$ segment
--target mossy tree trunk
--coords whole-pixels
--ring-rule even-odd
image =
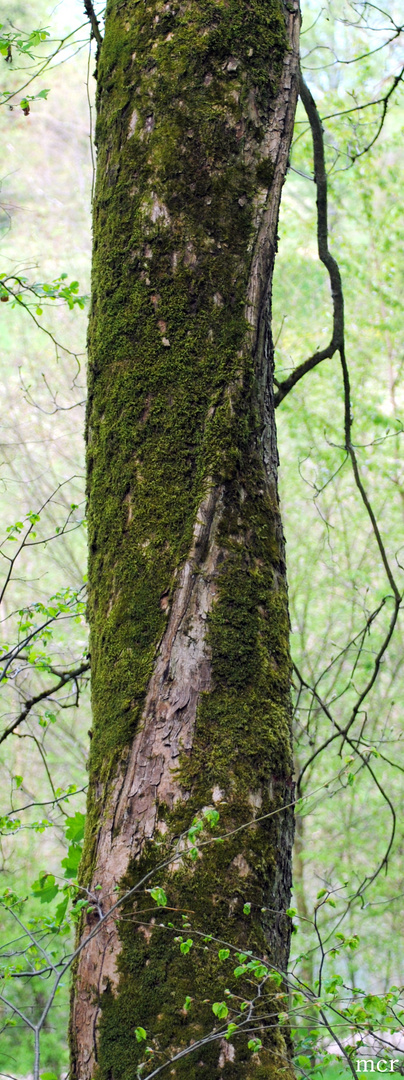
[[[72,1075],[78,1080],[136,1080],[173,1058],[162,1074],[190,1080],[273,1080],[291,1075],[288,1040],[276,1017],[283,1004],[275,982],[234,976],[237,959],[219,959],[217,940],[264,958],[280,972],[286,969],[290,931],[289,904],[293,793],[290,733],[288,618],[283,538],[277,496],[277,455],[272,390],[270,299],[280,195],[286,169],[297,95],[299,13],[297,0],[152,0],[109,0],[98,66],[97,179],[94,209],[93,293],[89,335],[88,476],[90,548],[89,603],[93,689],[93,716],[87,834],[81,873],[83,885],[98,894],[103,911],[176,850],[176,859],[149,880],[166,891],[169,910],[158,908],[148,893],[132,894],[83,949],[75,972],[72,1011]],[[194,818],[213,806],[221,815],[215,832],[200,832],[199,840],[211,840],[192,861],[186,833]],[[185,955],[178,940],[183,914],[189,922],[183,937],[194,942]],[[226,1021],[213,1015],[212,1003],[225,1001],[230,1011]],[[82,926],[82,942],[97,923],[93,911]],[[228,1020],[243,1025],[229,1040],[224,1037]],[[252,1032],[264,1044],[253,1054],[247,1045]],[[148,1045],[153,1051],[148,1065],[138,1073]],[[135,1036],[139,1026],[147,1031],[147,1044]],[[240,1014],[240,1000],[256,1001]],[[233,831],[221,844],[212,838]]]

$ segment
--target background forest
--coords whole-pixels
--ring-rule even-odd
[[[361,495],[344,442],[344,386],[338,357],[325,360],[296,385],[277,409],[282,507],[287,548],[294,670],[294,710],[298,791],[295,855],[292,1024],[296,1032],[298,1075],[349,1076],[349,1066],[334,1038],[352,1043],[352,1032],[397,1032],[400,1026],[400,989],[404,983],[402,927],[403,873],[402,627],[404,470],[402,461],[404,228],[402,209],[404,104],[402,82],[404,55],[399,6],[390,0],[384,9],[362,2],[304,0],[301,65],[324,122],[329,188],[330,247],[341,268],[346,308],[346,342],[353,414],[353,441],[365,499]],[[92,116],[94,49],[80,3],[1,3],[1,193],[0,337],[2,382],[0,498],[1,516],[1,765],[0,949],[5,982],[0,1004],[0,1075],[18,1078],[33,1075],[33,1033],[26,1021],[35,1024],[48,1003],[55,967],[71,952],[79,901],[75,885],[83,828],[90,721],[85,600],[86,551],[83,447],[86,327],[90,271],[90,214],[93,179]],[[273,321],[278,382],[332,336],[332,310],[327,273],[318,260],[311,138],[306,114],[299,103],[290,168],[283,195],[274,290]],[[41,1029],[41,1075],[47,1080],[67,1075],[68,967]],[[13,46],[12,63],[7,62],[8,35],[25,42],[35,29],[50,35],[33,40],[25,53]],[[325,1001],[322,1020],[305,991],[308,986]],[[383,101],[395,81],[382,127],[373,145],[384,111]],[[385,1034],[399,1049],[392,1056],[403,1060],[404,1042]]]

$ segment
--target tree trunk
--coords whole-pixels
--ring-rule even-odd
[[[87,835],[81,873],[82,884],[99,895],[103,912],[148,872],[173,856],[146,884],[164,888],[169,909],[158,908],[145,891],[133,894],[83,947],[74,976],[72,1012],[72,1076],[78,1080],[136,1080],[171,1059],[162,1074],[190,1080],[273,1080],[292,1076],[286,1030],[276,1020],[282,1001],[275,981],[252,978],[233,976],[238,957],[218,958],[219,941],[263,957],[282,973],[288,958],[293,785],[290,734],[290,669],[284,548],[277,493],[277,452],[273,404],[270,299],[280,196],[286,170],[297,95],[299,12],[296,0],[283,6],[279,0],[109,0],[98,68],[98,165],[94,212],[93,292],[89,334],[88,475],[90,554],[89,577],[93,712]],[[192,860],[188,826],[212,806],[221,814],[218,827],[199,832],[199,841],[208,841]],[[180,951],[182,914],[189,920],[184,936],[194,942],[187,955]],[[224,1001],[230,1010],[226,1021],[215,1016],[211,1004]],[[95,911],[83,920],[82,942],[97,923]],[[241,1028],[228,1041],[222,1036],[233,1017]],[[246,1042],[259,1037],[264,1045],[252,1053]],[[239,1003],[257,999],[240,1014]],[[222,843],[212,838],[233,831]]]

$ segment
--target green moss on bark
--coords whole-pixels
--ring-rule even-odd
[[[160,3],[110,3],[99,65],[98,174],[94,216],[93,302],[89,341],[90,362],[88,450],[92,651],[94,694],[94,736],[92,746],[94,769],[103,762],[106,771],[134,734],[157,643],[165,623],[158,599],[171,585],[174,570],[186,553],[208,470],[232,472],[240,453],[225,391],[240,374],[240,353],[245,335],[244,307],[252,229],[252,203],[264,129],[285,46],[284,18],[278,1],[258,0],[248,5],[191,2],[179,8]]]
[[[93,684],[93,735],[90,764],[90,808],[82,877],[89,880],[98,816],[106,811],[108,790],[136,732],[167,615],[161,598],[173,595],[177,571],[189,551],[197,509],[210,483],[224,486],[224,509],[218,540],[224,554],[207,631],[212,663],[212,691],[201,696],[192,754],[182,754],[178,773],[187,799],[172,810],[160,807],[166,833],[129,871],[123,889],[160,861],[168,838],[182,832],[219,787],[223,829],[243,825],[256,813],[250,795],[259,792],[262,813],[274,816],[225,842],[211,845],[190,869],[186,864],[164,878],[172,907],[192,911],[192,927],[284,963],[288,944],[288,926],[260,910],[287,907],[291,824],[287,813],[276,813],[291,797],[291,771],[287,597],[278,508],[268,487],[263,464],[255,363],[246,345],[245,301],[254,236],[257,188],[270,188],[274,171],[265,140],[286,47],[285,20],[280,0],[203,0],[175,3],[109,0],[99,67],[97,139],[99,156],[94,214],[93,297],[89,336],[88,474],[90,551],[89,606]],[[220,1001],[226,987],[236,990],[232,968],[225,969],[210,946],[198,945],[184,958],[170,931],[145,918],[146,931],[135,932],[130,905],[121,919],[120,986],[102,994],[97,1080],[135,1080],[143,1052],[133,1030],[144,1025],[159,1052],[173,1052],[212,1028],[211,999]],[[176,1064],[173,1076],[207,1080],[290,1076],[282,1032],[255,1058],[251,1058],[244,1035],[238,1039],[234,1059],[219,1067],[217,1042]],[[254,904],[250,922],[241,911],[246,898]],[[182,1007],[188,993],[196,1004],[186,1014]]]

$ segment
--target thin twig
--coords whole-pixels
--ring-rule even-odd
[[[0,735],[0,744],[11,734],[15,731],[26,718],[33,707],[43,700],[51,697],[71,680],[75,680],[90,668],[90,662],[86,661],[74,669],[61,676],[58,683],[52,687],[48,687],[40,693],[32,697],[27,699],[22,710],[12,723]]]

